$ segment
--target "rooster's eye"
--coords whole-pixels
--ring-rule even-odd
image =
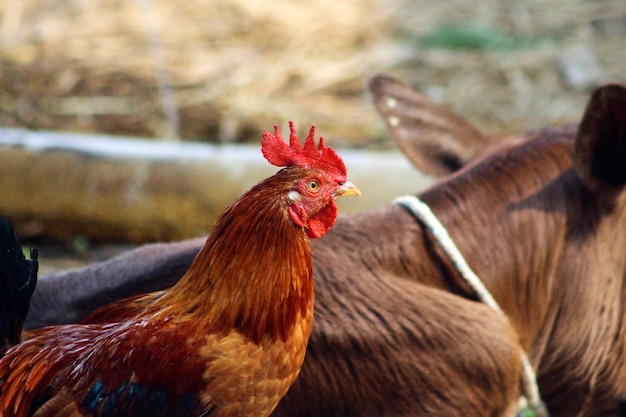
[[[316,192],[319,191],[319,187],[320,189],[318,182],[314,180],[313,180],[307,183],[307,189],[312,192]]]

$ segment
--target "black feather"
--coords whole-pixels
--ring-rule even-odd
[[[25,258],[18,238],[9,219],[0,216],[0,335],[1,339],[0,354],[4,354],[8,348],[20,342],[23,325],[30,306],[30,301],[36,285],[38,268],[38,252],[34,249],[30,250],[30,261]]]

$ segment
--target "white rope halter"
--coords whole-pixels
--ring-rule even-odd
[[[508,321],[508,318],[480,279],[469,266],[444,227],[426,204],[414,196],[399,196],[392,203],[403,206],[429,230],[450,260],[452,264],[476,293],[478,297],[482,302],[496,311]],[[529,415],[529,411],[538,417],[549,417],[548,411],[540,396],[535,373],[529,359],[524,350],[520,348],[520,354],[522,362],[522,389],[523,395],[520,401],[520,408],[531,409],[517,415]]]

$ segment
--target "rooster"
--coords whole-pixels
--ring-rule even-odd
[[[20,342],[23,324],[30,305],[30,300],[35,288],[38,270],[37,251],[31,248],[29,261],[25,258],[20,243],[9,219],[0,216],[0,331],[3,337],[0,348],[0,356],[8,349]]]
[[[345,165],[333,149],[324,145],[322,137],[316,148],[312,126],[302,147],[291,121],[289,146],[285,143],[276,125],[274,134],[264,133],[262,143],[263,156],[272,164],[284,168],[252,188],[232,204],[219,218],[204,246],[180,281],[171,289],[141,296],[105,306],[80,324],[48,327],[34,332],[30,338],[10,350],[0,362],[0,415],[8,417],[151,416],[268,416],[297,377],[304,358],[313,318],[313,283],[309,238],[319,238],[333,225],[337,215],[336,197],[360,194],[358,189],[348,182]]]

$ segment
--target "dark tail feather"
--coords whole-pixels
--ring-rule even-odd
[[[30,306],[30,301],[36,285],[38,268],[38,252],[34,249],[30,250],[30,261],[25,258],[18,238],[9,219],[0,216],[0,356],[4,354],[8,349],[20,342],[23,325]]]

